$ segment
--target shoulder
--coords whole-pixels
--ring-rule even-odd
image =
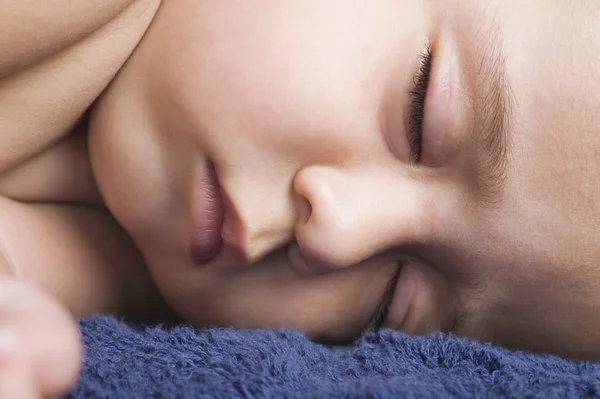
[[[158,10],[161,0],[57,0],[40,2],[36,0],[0,1],[0,150],[0,174],[14,168],[58,142],[76,126],[85,112],[112,80],[137,46]]]
[[[2,39],[0,43],[0,76],[6,76],[20,69],[26,68],[84,38],[108,23],[132,4],[136,0],[90,0],[86,1],[70,0],[41,1],[36,0],[0,1],[0,35]]]

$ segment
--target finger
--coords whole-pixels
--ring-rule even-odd
[[[5,328],[0,333],[0,398],[29,399],[38,399],[40,396],[37,388],[37,384],[33,375],[27,358],[20,349],[20,344],[16,333],[9,328]]]
[[[57,396],[66,392],[75,381],[80,370],[82,353],[80,337],[74,321],[65,309],[49,296],[26,284],[17,281],[10,282],[4,281],[0,286],[0,326],[8,326],[18,333],[20,347],[19,351],[20,356],[28,360],[31,375],[43,396]]]

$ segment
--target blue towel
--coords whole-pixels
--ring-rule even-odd
[[[309,342],[302,334],[291,331],[237,331],[224,329],[196,330],[189,327],[162,328],[133,326],[112,318],[100,317],[79,322],[86,347],[86,359],[82,377],[69,397],[78,398],[354,398],[468,398],[501,397],[522,398],[529,397],[552,398],[600,397],[600,364],[568,361],[549,356],[533,355],[510,351],[439,334],[422,337],[412,337],[398,332],[388,331],[367,334],[351,347],[326,347]]]

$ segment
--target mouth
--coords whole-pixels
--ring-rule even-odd
[[[225,206],[221,192],[218,179],[214,168],[212,164],[200,174],[199,183],[194,188],[192,196],[191,212],[192,228],[189,247],[190,255],[194,263],[198,265],[203,265],[208,263],[220,254],[223,244],[222,233],[225,216]]]

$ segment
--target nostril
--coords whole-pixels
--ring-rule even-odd
[[[305,225],[315,218],[315,213],[329,213],[331,207],[336,201],[336,197],[334,194],[335,172],[331,168],[323,166],[308,166],[299,171],[296,175],[293,182],[293,189],[296,195],[297,221],[297,226]]]
[[[303,252],[296,241],[288,246],[287,251],[288,260],[293,269],[302,274],[323,274],[328,273],[336,269],[336,268],[313,257]]]
[[[338,169],[326,166],[312,165],[299,171],[294,180],[294,189],[298,199],[298,217],[295,228],[295,235],[297,243],[301,250],[302,262],[307,264],[315,273],[318,269],[324,272],[348,267],[362,260],[357,252],[362,248],[361,243],[357,241],[357,235],[364,236],[359,230],[363,211],[360,207],[360,201],[356,201],[356,182],[352,180],[353,175]]]
[[[311,216],[312,212],[312,206],[308,199],[304,197],[300,196],[295,197],[297,215],[296,220],[296,224],[301,226],[307,224]]]
[[[289,263],[294,270],[302,275],[311,274],[312,270],[311,265],[308,263],[306,258],[304,257],[300,248],[296,242],[294,242],[288,246],[287,251],[287,256]]]
[[[295,228],[296,232],[303,229],[309,222],[314,211],[315,191],[314,185],[315,181],[315,177],[313,171],[313,167],[308,167],[299,171],[294,178],[293,183],[293,189],[294,203],[296,214]]]

